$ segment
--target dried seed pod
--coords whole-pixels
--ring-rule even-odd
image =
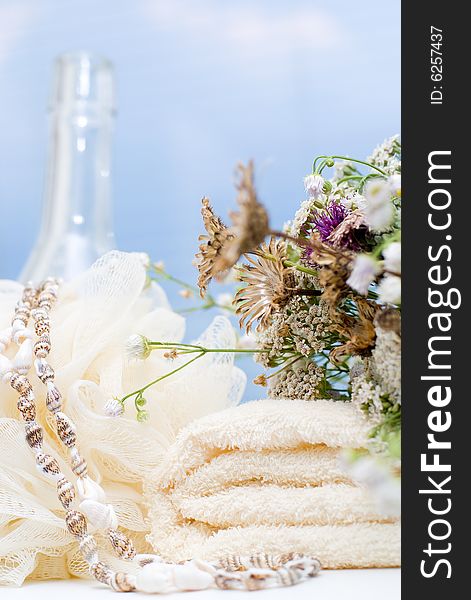
[[[87,531],[87,525],[86,520],[83,514],[77,511],[73,510],[69,510],[66,515],[65,519],[66,525],[68,529],[71,534],[77,537],[82,537],[86,535]]]
[[[79,546],[80,551],[85,559],[89,564],[95,564],[98,560],[98,550],[97,543],[95,539],[92,535],[87,535],[81,539]]]
[[[58,463],[56,459],[49,455],[41,452],[36,455],[36,462],[41,471],[46,474],[55,476],[60,474],[60,468]]]
[[[49,353],[51,349],[51,344],[49,335],[42,335],[37,341],[34,346],[34,353],[37,358],[46,358]]]
[[[90,566],[90,572],[95,579],[100,582],[105,584],[109,584],[112,576],[113,572],[107,565],[100,561],[95,563]]]
[[[42,320],[37,320],[34,325],[36,336],[40,337],[43,335],[49,335],[50,331],[50,321],[47,319],[40,319]]]
[[[136,555],[136,551],[132,542],[125,534],[115,529],[109,529],[109,538],[112,545],[118,555],[122,558],[126,560],[130,560]]]
[[[59,479],[57,483],[57,491],[58,497],[61,503],[65,509],[68,509],[71,504],[75,498],[75,490],[73,484],[64,477]]]
[[[22,395],[26,395],[32,391],[32,387],[28,379],[24,375],[14,374],[10,380],[10,385],[18,392]]]
[[[71,447],[75,445],[76,441],[76,429],[71,419],[61,412],[55,412],[57,432],[61,440],[66,446]]]
[[[39,449],[42,447],[43,439],[43,431],[40,425],[35,421],[31,421],[26,423],[25,428],[26,440],[29,446],[34,449]]]
[[[130,592],[135,591],[136,587],[135,584],[136,579],[133,575],[123,572],[117,572],[113,574],[110,580],[110,585],[114,591],[121,592]]]
[[[47,384],[48,391],[46,397],[46,405],[48,410],[53,413],[61,409],[62,405],[62,397],[58,389],[52,381],[48,381]]]
[[[34,396],[29,394],[27,395],[21,395],[17,402],[17,407],[22,416],[25,421],[34,421],[36,414],[36,409],[34,401]]]
[[[375,318],[374,323],[377,326],[386,331],[393,331],[399,336],[401,336],[401,313],[396,309],[391,308],[387,308],[379,311]]]

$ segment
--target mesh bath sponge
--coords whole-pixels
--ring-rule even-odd
[[[209,354],[174,376],[149,389],[147,395],[149,419],[146,423],[137,423],[132,402],[120,419],[104,416],[104,406],[107,400],[138,388],[169,370],[169,361],[154,352],[146,361],[129,361],[124,352],[125,342],[130,334],[141,333],[153,339],[181,342],[185,328],[184,319],[172,311],[163,290],[155,284],[146,287],[146,273],[141,254],[112,251],[101,258],[82,277],[61,287],[59,301],[52,313],[50,361],[56,372],[56,381],[64,397],[64,410],[76,423],[81,454],[87,459],[90,473],[104,488],[119,517],[120,525],[131,535],[140,551],[149,550],[144,539],[148,532],[141,489],[144,475],[158,466],[179,429],[193,419],[239,402],[245,385],[245,376],[233,363],[233,356],[226,354]],[[56,495],[55,484],[44,478],[36,469],[34,456],[25,443],[23,425],[18,419],[15,391],[0,383],[0,584],[19,585],[28,577],[40,579],[88,576],[87,567],[78,553],[77,545],[64,526],[64,513]],[[44,386],[34,385],[37,402],[37,419],[45,429],[45,448],[60,458],[60,467],[67,476],[74,479],[45,407]],[[226,347],[235,345],[235,334],[228,320],[218,316],[199,340],[210,347]],[[21,293],[21,285],[10,281],[0,281],[0,331],[9,325],[15,304]],[[103,558],[117,568],[120,562],[110,553],[102,552]],[[109,549],[104,539],[101,548]]]

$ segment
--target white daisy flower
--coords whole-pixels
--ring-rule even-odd
[[[377,233],[381,233],[387,230],[393,222],[394,216],[394,208],[391,197],[391,192],[387,181],[383,179],[374,179],[368,181],[365,187],[365,197],[366,201],[364,209],[366,222],[371,230]]]
[[[379,265],[375,259],[367,255],[359,254],[354,261],[352,272],[347,280],[347,284],[354,290],[363,295],[367,295],[369,286],[374,280],[379,270]]]
[[[382,279],[378,286],[377,292],[379,296],[380,301],[386,303],[399,304],[401,301],[401,278],[395,275],[386,274]]]
[[[305,189],[310,198],[317,199],[322,196],[325,183],[324,179],[321,175],[317,174],[312,174],[305,177],[304,182]]]
[[[394,196],[401,197],[401,176],[399,173],[395,173],[388,178],[388,182],[391,192]]]
[[[382,252],[384,259],[384,266],[385,270],[395,273],[400,274],[401,272],[401,242],[393,242]]]

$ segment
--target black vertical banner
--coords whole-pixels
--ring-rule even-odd
[[[470,134],[469,66],[471,31],[458,2],[430,0],[426,2],[402,2],[402,96],[403,294],[403,552],[402,589],[404,598],[449,599],[466,595],[465,574],[471,572],[469,553],[471,502],[470,470],[471,448],[471,331],[465,282],[471,275],[471,179]]]

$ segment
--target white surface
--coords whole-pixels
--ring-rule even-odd
[[[261,600],[329,600],[396,600],[400,600],[400,569],[369,569],[363,570],[322,571],[317,577],[293,587],[281,588],[256,592],[248,592],[209,590],[198,592],[172,594],[165,597],[171,600],[240,600],[244,599]],[[20,588],[0,588],[0,599],[5,600],[105,600],[118,597],[109,589],[94,582],[78,580],[66,580],[37,583],[28,583]],[[124,596],[129,600],[136,598],[137,593]],[[141,598],[151,598],[151,595],[139,594]]]

